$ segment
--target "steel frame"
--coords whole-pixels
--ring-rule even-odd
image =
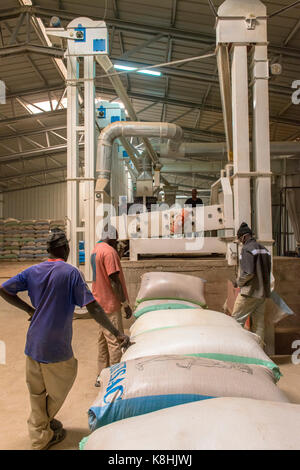
[[[53,61],[62,78],[66,78],[66,71],[61,59],[63,50],[53,47],[45,33],[41,18],[49,18],[55,14],[68,21],[78,15],[62,10],[48,9],[32,6],[22,6],[17,8],[9,8],[1,11],[0,25],[5,27],[9,34],[9,43],[4,44],[2,39],[0,55],[8,52],[7,47],[11,47],[11,53],[27,53],[27,57],[37,75],[45,85],[47,81],[35,64],[30,54],[36,52],[52,56]],[[190,109],[199,109],[196,121],[196,129],[185,129],[187,135],[193,135],[214,138],[219,138],[218,132],[211,132],[197,129],[202,115],[202,111],[206,109],[206,98],[211,88],[214,84],[209,75],[195,73],[194,75],[181,69],[174,69],[166,70],[166,96],[161,98],[129,92],[129,98],[153,100],[148,107],[163,103],[163,118],[165,117],[167,106],[184,106]],[[118,7],[115,1],[115,18],[106,18],[107,23],[116,34],[120,31],[134,31],[143,38],[142,42],[134,48],[125,52],[123,57],[117,58],[122,60],[130,58],[138,50],[142,50],[154,42],[165,38],[168,44],[167,53],[169,57],[173,41],[184,43],[195,42],[211,49],[214,45],[214,35],[195,33],[181,30],[176,27],[177,1],[173,0],[170,12],[170,27],[158,27],[122,21],[119,17]],[[207,82],[208,86],[205,96],[200,104],[186,102],[168,97],[168,82],[174,74],[185,79],[202,80]],[[300,24],[298,20],[287,35],[282,47],[274,46],[268,47],[272,54],[298,58],[300,54],[298,50],[287,46],[298,30]],[[49,92],[63,89],[61,83],[57,86],[45,86],[38,89],[9,93],[8,97],[17,98],[22,100],[24,96],[41,91]],[[271,124],[280,123],[292,126],[299,125],[298,121],[282,118],[283,114],[289,109],[288,103],[277,116],[271,116]],[[16,116],[0,122],[3,124],[7,124],[27,118],[34,119],[46,117],[48,115],[35,116],[29,114],[25,116]],[[290,90],[271,83],[270,91],[289,96]],[[23,158],[22,143],[23,136],[19,136],[16,130],[16,137],[19,150],[17,158]],[[33,31],[37,34],[42,44],[31,44]],[[26,38],[25,43],[19,41],[18,36],[22,27],[23,33],[25,28]],[[6,21],[11,19],[17,20],[13,29]],[[113,88],[109,89],[100,87],[99,91],[114,93]],[[222,112],[221,108],[210,107],[209,110],[218,113]],[[299,132],[292,132],[289,139],[297,138],[300,134]],[[13,156],[12,150],[6,145],[9,155]],[[45,139],[49,141],[49,134],[45,130]],[[56,110],[47,114],[54,117]],[[36,150],[40,145],[32,143]],[[50,152],[57,152],[53,147]],[[222,133],[219,137],[223,139]],[[37,153],[33,155],[34,159]],[[29,154],[25,157],[29,158]]]

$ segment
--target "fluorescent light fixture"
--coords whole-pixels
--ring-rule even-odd
[[[139,70],[135,67],[128,66],[117,64],[115,64],[114,67],[115,69],[127,71],[137,71],[137,73],[148,74],[148,75],[157,76],[161,76],[161,72],[156,71],[152,69],[143,69]]]
[[[147,75],[157,76],[161,76],[161,72],[156,71],[151,69],[142,69],[144,70],[139,70],[138,73],[149,74]]]
[[[128,66],[121,65],[115,64],[114,67],[116,69],[127,71],[130,71],[137,70],[137,68]]]

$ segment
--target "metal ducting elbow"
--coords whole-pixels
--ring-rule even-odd
[[[150,122],[115,122],[103,129],[98,139],[96,170],[96,175],[98,179],[106,179],[109,183],[111,174],[112,160],[112,147],[114,139],[121,137],[132,137],[136,136],[145,137],[153,137],[166,138],[180,143],[183,133],[181,128],[175,124],[170,123]]]

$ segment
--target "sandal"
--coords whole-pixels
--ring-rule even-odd
[[[50,427],[52,431],[57,431],[63,428],[63,425],[59,420],[53,419],[50,422]]]

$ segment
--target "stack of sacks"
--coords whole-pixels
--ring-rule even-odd
[[[50,224],[49,220],[36,220],[34,225],[35,235],[35,249],[34,256],[35,260],[39,261],[43,261],[47,259],[48,258],[47,245],[47,239],[49,235],[50,228]]]
[[[130,330],[133,344],[123,355],[121,363],[103,370],[100,377],[102,385],[101,391],[89,411],[89,426],[93,430],[112,422],[184,403],[219,397],[243,397],[264,400],[288,402],[287,397],[275,386],[280,377],[280,370],[265,354],[258,344],[255,335],[244,330],[234,319],[221,313],[202,309],[152,311],[143,315],[133,324]]]
[[[0,260],[4,259],[3,258],[4,244],[4,220],[2,219],[0,219]]]
[[[20,246],[19,261],[35,261],[35,232],[34,228],[35,220],[21,220],[20,223],[20,235],[21,239]]]
[[[49,221],[49,224],[50,230],[57,229],[59,229],[65,232],[66,231],[65,222],[63,219],[53,219]]]
[[[226,361],[210,359],[196,355],[192,356],[175,354],[173,355],[156,355],[126,360],[102,371],[101,376],[101,389],[96,399],[88,412],[90,429],[94,430],[113,422],[153,412],[158,410],[196,401],[208,400],[218,397],[245,397],[260,400],[268,400],[276,402],[288,402],[287,396],[275,385],[272,372],[266,368],[252,364],[234,363]]]
[[[181,450],[300,450],[300,405],[257,400],[245,398],[235,398],[226,397],[189,403],[112,423],[97,430],[88,437],[83,439],[80,444],[80,450],[172,450],[176,451]],[[191,466],[191,456],[185,455],[177,455],[176,467]]]
[[[2,260],[9,261],[16,261],[18,260],[20,244],[20,236],[19,221],[13,218],[9,218],[4,220],[3,227],[3,239],[2,256]]]
[[[98,396],[89,411],[89,425],[94,432],[89,438],[82,441],[81,448],[90,449],[110,449],[116,443],[106,441],[111,429],[126,436],[124,448],[131,448],[127,435],[133,422],[139,423],[142,418],[144,430],[156,419],[156,429],[161,431],[160,423],[170,428],[163,433],[186,434],[188,425],[195,439],[188,440],[185,448],[179,443],[172,448],[165,439],[161,440],[161,434],[152,431],[150,438],[146,430],[144,440],[138,440],[143,449],[186,449],[219,448],[214,440],[219,421],[212,424],[208,429],[207,439],[203,445],[202,436],[207,426],[206,409],[214,409],[214,404],[225,403],[225,414],[236,413],[237,421],[250,427],[250,449],[262,441],[255,438],[256,424],[252,429],[246,410],[248,406],[253,408],[258,416],[265,405],[276,412],[290,400],[275,386],[281,375],[279,369],[264,352],[260,346],[258,337],[242,328],[235,320],[221,313],[200,308],[199,303],[205,305],[203,281],[196,277],[170,273],[150,273],[143,276],[140,290],[137,297],[138,311],[137,319],[131,328],[131,339],[134,344],[122,355],[122,362],[102,371],[100,377],[102,385]],[[182,422],[176,418],[182,408],[198,413],[198,420],[194,427],[190,425],[190,419],[186,418]],[[245,444],[238,442],[239,432],[223,442],[225,449]],[[256,426],[269,426],[267,413]],[[175,308],[169,308],[170,301],[180,302]],[[284,420],[280,414],[281,426],[285,426]],[[168,300],[167,304],[157,303]],[[261,447],[268,443],[264,440]],[[225,422],[224,427],[231,425]]]
[[[0,260],[23,261],[42,261],[48,259],[47,244],[47,239],[49,235],[49,231],[55,228],[65,231],[65,225],[64,220],[20,220],[9,218],[10,219],[0,220]]]

